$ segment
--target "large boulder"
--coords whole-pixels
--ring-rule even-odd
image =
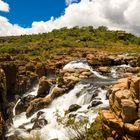
[[[47,70],[46,67],[44,63],[38,62],[35,66],[35,71],[36,73],[39,77],[46,76],[47,72],[46,74]]]
[[[129,99],[122,99],[121,102],[122,108],[121,106],[122,109],[121,116],[123,120],[123,122],[128,123],[132,122],[138,118],[137,111],[137,107],[134,101],[133,101]]]
[[[44,76],[40,78],[39,82],[39,86],[37,94],[38,97],[44,97],[49,94],[49,93],[51,86],[51,85],[48,79],[46,79],[48,78]]]
[[[81,106],[77,104],[74,104],[70,105],[70,106],[68,110],[70,112],[72,112],[78,110],[80,107],[81,109]]]

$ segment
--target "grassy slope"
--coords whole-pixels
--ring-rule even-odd
[[[53,56],[57,55],[58,54],[66,54],[70,53],[70,51],[74,49],[77,50],[92,50],[90,51],[96,50],[116,53],[119,52],[140,52],[140,38],[135,36],[131,34],[128,34],[122,31],[109,31],[106,27],[102,26],[97,29],[93,29],[95,28],[91,27],[86,27],[78,28],[80,27],[75,27],[71,29],[63,28],[59,30],[53,30],[52,32],[48,33],[41,34],[35,35],[28,35],[13,37],[0,37],[0,53],[1,55],[7,53],[11,55],[17,55],[22,58],[23,57],[34,58],[39,57],[42,59],[49,59]]]

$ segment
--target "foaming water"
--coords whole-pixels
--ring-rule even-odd
[[[72,131],[72,130],[65,128],[61,123],[60,125],[57,121],[57,113],[59,113],[62,118],[65,114],[65,111],[68,110],[71,105],[76,104],[82,107],[77,110],[70,113],[69,114],[75,115],[77,119],[78,118],[86,117],[89,121],[89,125],[94,121],[98,114],[98,109],[101,108],[105,108],[109,106],[109,102],[106,98],[107,91],[106,88],[101,88],[104,82],[109,82],[112,84],[111,80],[109,81],[109,77],[102,76],[102,75],[95,71],[90,67],[86,61],[80,61],[82,60],[77,61],[73,61],[67,64],[63,69],[79,68],[86,69],[87,69],[94,73],[98,78],[94,77],[93,76],[93,84],[91,81],[90,83],[82,81],[76,84],[74,88],[67,93],[59,97],[55,98],[51,104],[47,107],[38,111],[31,116],[30,118],[26,118],[26,112],[22,112],[22,113],[13,117],[13,124],[9,129],[7,136],[11,135],[16,134],[22,137],[27,138],[36,134],[37,133],[41,134],[40,135],[41,140],[50,140],[54,139],[63,140],[70,140],[70,137],[68,133],[68,130]],[[48,124],[44,125],[41,129],[36,130],[28,131],[29,129],[31,130],[34,124],[35,123],[31,123],[32,119],[37,117],[37,113],[41,110],[43,112],[39,118],[43,118],[43,119],[47,120]],[[117,68],[119,67],[123,69],[124,68],[128,66],[124,65],[123,66],[113,67],[111,73],[113,79],[118,78],[118,73]],[[37,94],[38,87],[36,86],[32,92],[30,92],[26,93],[23,97],[25,97],[29,95],[33,95],[36,96]],[[54,88],[58,85],[54,85],[51,89],[49,94],[50,96],[53,92]],[[18,100],[13,110],[13,114],[15,114],[16,107],[19,102]],[[97,102],[101,102],[98,104],[93,104]],[[98,80],[96,79],[100,79],[99,82],[94,80]],[[108,80],[105,79],[108,78]],[[113,75],[114,72],[114,77]]]
[[[81,108],[74,112],[78,116],[83,116],[87,117],[90,123],[96,118],[97,114],[93,109],[88,109],[88,107],[91,103],[91,99],[94,93],[96,88],[94,87],[90,84],[81,84],[79,83],[69,92],[55,99],[47,108],[41,110],[39,110],[45,112],[40,116],[43,118],[47,120],[48,122],[48,124],[40,129],[40,130],[36,130],[36,132],[39,131],[39,132],[41,136],[41,140],[48,140],[52,139],[57,138],[60,140],[69,140],[69,135],[67,134],[67,130],[61,125],[57,123],[56,118],[57,118],[56,115],[57,111],[61,114],[62,118],[64,115],[66,110],[68,110],[70,105],[75,104],[77,104],[81,106]],[[9,130],[9,134],[15,133],[15,131],[19,133],[20,133],[21,136],[31,136],[33,132],[33,130],[30,134],[25,131],[27,129],[31,129],[33,125],[34,124],[30,123],[31,119],[37,116],[37,112],[31,117],[27,119],[26,117],[26,113],[24,112],[20,114],[15,116],[13,119],[13,125]],[[103,104],[98,106],[99,107],[105,107],[104,103],[108,102],[106,99],[104,93],[105,95],[106,91],[101,89],[99,89],[99,93],[97,97],[103,102]],[[22,125],[24,125],[25,130],[22,130],[18,128]]]
[[[38,85],[37,85],[30,91],[32,92],[28,92],[23,95],[23,97],[26,97],[30,95],[35,96],[37,96]],[[13,116],[17,115],[16,114],[16,108],[19,103],[20,103],[21,99],[18,99],[18,100],[15,105],[13,109]]]
[[[88,66],[90,65],[86,62],[88,61],[82,60],[78,60],[76,61],[72,61],[67,64],[62,68],[65,69],[77,69],[75,68],[81,69],[79,68],[84,69],[90,70],[95,76],[96,76],[103,79],[107,79],[107,77],[102,75],[96,71],[93,70],[91,66]]]

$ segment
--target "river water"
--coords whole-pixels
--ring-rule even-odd
[[[109,102],[107,98],[106,97],[107,91],[107,87],[115,82],[118,77],[119,77],[118,70],[122,70],[129,66],[126,65],[114,67],[111,68],[111,73],[105,76],[99,73],[91,68],[86,61],[78,60],[77,61],[73,61],[65,65],[63,69],[69,69],[73,68],[73,69],[77,68],[88,69],[94,74],[90,78],[82,80],[78,83],[77,83],[73,89],[63,95],[59,97],[54,99],[52,103],[46,108],[40,110],[33,114],[30,118],[26,118],[26,112],[22,112],[22,113],[18,115],[14,115],[16,114],[16,107],[20,101],[20,99],[18,100],[13,109],[13,123],[9,128],[7,135],[8,136],[13,135],[17,135],[24,138],[29,138],[38,133],[41,139],[42,140],[50,140],[54,139],[61,140],[69,140],[70,136],[68,130],[63,125],[58,123],[57,120],[57,114],[58,112],[61,117],[64,117],[65,111],[68,110],[71,105],[76,104],[82,107],[80,108],[76,111],[70,113],[77,117],[75,118],[83,118],[81,117],[87,118],[89,126],[94,120],[98,114],[98,109],[101,108],[106,108],[109,106]],[[34,124],[31,120],[36,117],[38,112],[41,112],[39,111],[44,112],[40,115],[39,119],[43,118],[43,119],[47,120],[47,124],[43,125],[40,129],[30,131],[30,132],[27,130],[31,130]],[[38,85],[34,87],[32,91],[25,94],[24,96],[34,95],[35,96],[37,95]],[[52,91],[54,89],[51,89],[51,93]]]

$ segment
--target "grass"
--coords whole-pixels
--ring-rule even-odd
[[[59,30],[53,30],[52,32],[35,35],[29,35],[10,37],[0,37],[0,54],[7,54],[19,56],[20,55],[26,57],[30,59],[39,58],[45,61],[54,57],[57,55],[66,54],[71,54],[72,50],[81,51],[91,50],[92,51],[102,51],[112,53],[134,52],[140,52],[140,38],[122,31],[111,31],[106,28],[106,27],[102,26],[96,29],[91,26],[87,27],[75,27],[70,29],[64,28],[63,28]]]

